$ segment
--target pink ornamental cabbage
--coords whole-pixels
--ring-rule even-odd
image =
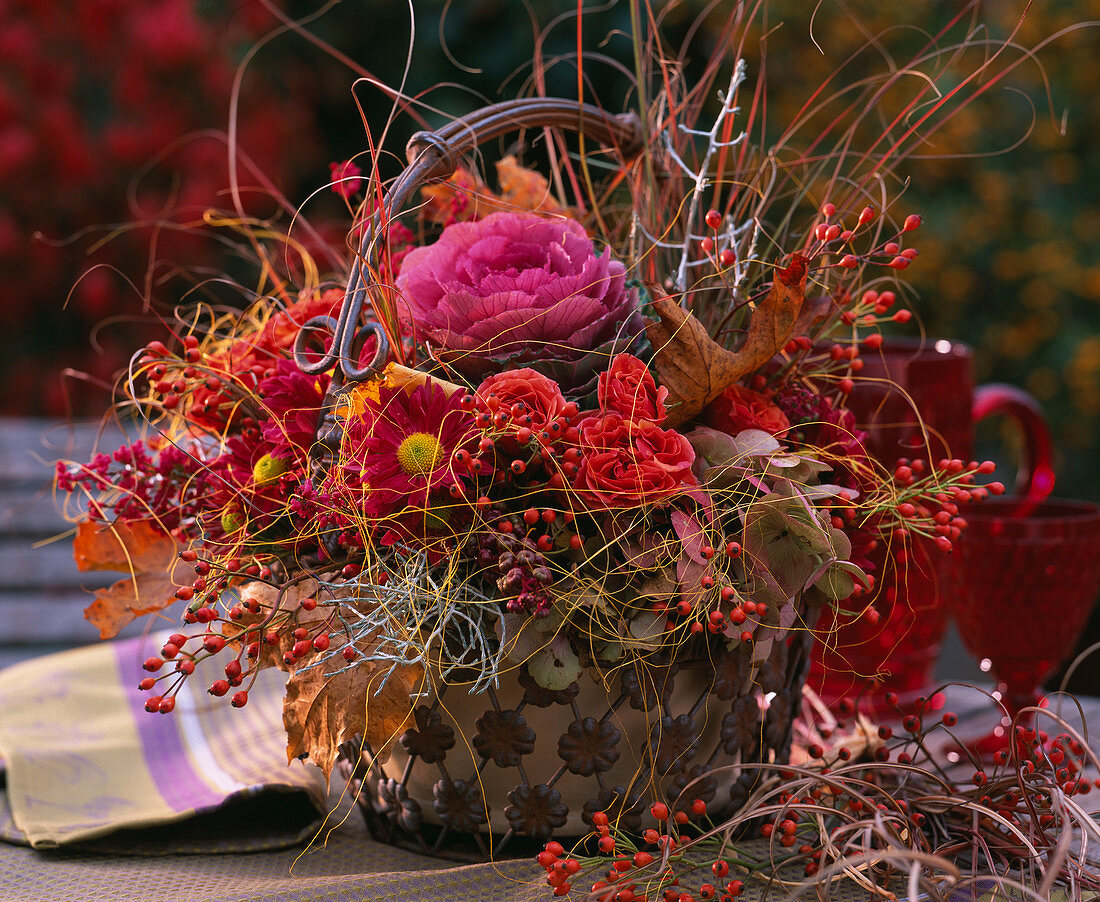
[[[452,224],[431,246],[414,249],[405,259],[397,282],[419,334],[444,350],[444,356],[459,370],[476,377],[506,368],[529,366],[557,380],[567,393],[582,393],[592,389],[596,373],[605,367],[611,353],[633,349],[645,333],[635,290],[627,288],[624,265],[606,253],[597,254],[583,227],[575,220],[501,211],[478,221]]]

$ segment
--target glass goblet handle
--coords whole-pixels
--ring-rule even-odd
[[[1024,515],[1051,493],[1054,483],[1054,473],[1051,465],[1052,445],[1048,425],[1041,406],[1030,394],[1013,385],[991,382],[975,389],[971,420],[975,423],[992,415],[1005,415],[1016,421],[1024,438],[1023,458],[1017,471],[1015,493],[1024,497],[1024,503],[1018,514]]]

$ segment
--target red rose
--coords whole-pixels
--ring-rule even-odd
[[[500,408],[509,412],[511,425],[516,428],[526,426],[536,433],[548,428],[554,422],[564,417],[567,403],[558,384],[551,379],[529,368],[524,368],[497,373],[486,378],[477,389],[476,394],[479,404],[483,409],[490,393],[495,393],[500,402]],[[524,404],[524,412],[519,417],[511,415],[511,409],[518,401]],[[528,424],[526,417],[532,418]],[[574,416],[576,408],[573,404]]]
[[[651,421],[630,422],[617,413],[586,418],[579,426],[582,462],[575,479],[574,488],[589,508],[598,510],[635,507],[664,500],[698,484],[691,470],[695,452],[685,437],[674,430],[663,429]]]
[[[658,388],[650,371],[642,361],[632,355],[624,353],[614,357],[608,370],[599,374],[597,393],[601,410],[605,412],[615,412],[630,420],[647,420],[660,423],[666,416],[664,402],[670,392],[664,387]]]
[[[705,412],[704,419],[707,425],[734,436],[745,429],[760,429],[778,437],[790,429],[790,423],[783,411],[764,395],[743,386],[736,384],[728,388],[711,403]]]

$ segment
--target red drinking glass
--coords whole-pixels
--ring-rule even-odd
[[[866,449],[879,463],[892,470],[900,458],[920,458],[934,462],[948,456],[968,460],[973,456],[975,424],[985,417],[1002,414],[1017,421],[1026,442],[1015,489],[1034,504],[1049,494],[1053,484],[1049,434],[1039,404],[1021,389],[996,383],[974,389],[971,351],[965,344],[944,340],[920,341],[896,339],[887,342],[879,353],[869,354],[848,404],[860,428],[867,430]],[[870,677],[878,677],[883,691],[895,692],[905,709],[930,692],[947,619],[936,575],[935,560],[941,553],[928,540],[916,540],[901,554],[897,545],[882,543],[870,554],[877,586],[874,608],[878,620],[846,617],[826,609],[817,625],[824,640],[816,643],[809,684],[828,705],[861,691]]]
[[[1008,497],[991,499],[967,511],[968,525],[951,555],[943,555],[936,563],[947,605],[955,619],[964,645],[997,678],[999,698],[1007,713],[992,733],[967,745],[970,750],[986,758],[1009,745],[1011,723],[1021,710],[1039,702],[1038,687],[1073,650],[1100,593],[1100,506],[1089,502],[1049,499],[1035,505]]]

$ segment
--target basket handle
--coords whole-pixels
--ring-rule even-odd
[[[408,164],[382,200],[387,221],[399,212],[412,194],[423,184],[448,178],[455,172],[460,158],[483,142],[509,132],[532,127],[558,128],[590,135],[603,145],[616,149],[624,161],[635,158],[645,146],[641,119],[634,113],[611,114],[595,106],[557,98],[525,98],[493,104],[451,122],[436,131],[417,131],[405,146]],[[325,443],[326,426],[330,426],[331,402],[345,384],[365,381],[380,372],[389,354],[389,344],[380,323],[359,324],[368,291],[367,264],[384,215],[381,209],[374,214],[360,241],[338,317],[315,317],[303,324],[294,344],[294,360],[305,374],[314,375],[336,368],[324,408],[321,440]],[[326,332],[334,336],[329,351],[318,358],[309,354],[310,339]],[[365,342],[372,334],[376,340],[376,351],[372,360],[362,368],[355,363]]]

